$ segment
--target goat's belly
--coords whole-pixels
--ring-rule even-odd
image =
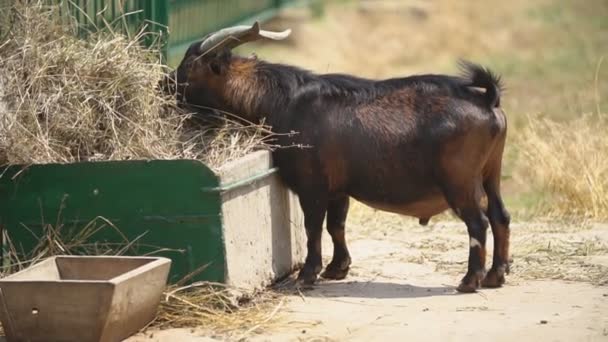
[[[443,195],[437,195],[435,196],[429,197],[422,199],[405,203],[390,203],[374,201],[367,201],[363,199],[357,199],[361,202],[373,208],[384,211],[420,218],[429,218],[438,214],[450,208]]]

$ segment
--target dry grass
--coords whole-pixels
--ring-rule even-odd
[[[57,9],[38,4],[29,6],[19,2],[11,9],[10,30],[0,50],[2,75],[7,111],[2,117],[0,130],[3,134],[0,164],[19,164],[56,162],[65,163],[86,160],[145,158],[170,158],[180,154],[179,131],[183,120],[170,106],[170,102],[155,92],[155,87],[163,74],[162,66],[154,61],[154,51],[142,48],[137,42],[141,35],[131,40],[126,37],[108,32],[98,33],[85,40],[76,37],[75,24],[59,20]]]
[[[67,18],[60,19],[57,7],[45,7],[41,2],[28,3],[17,0],[12,7],[1,10],[9,17],[0,24],[3,39],[0,43],[0,82],[3,88],[2,98],[6,106],[0,116],[0,165],[43,163],[66,163],[82,161],[142,159],[199,159],[216,169],[224,163],[264,146],[265,132],[263,126],[245,125],[228,120],[226,124],[201,132],[201,128],[186,124],[192,116],[178,109],[174,100],[158,91],[157,84],[166,73],[166,69],[159,61],[159,53],[157,47],[145,48],[138,42],[145,36],[141,33],[130,38],[103,27],[85,39],[76,38],[76,24]]]
[[[10,236],[5,229],[3,238],[6,243],[7,253],[3,257],[3,262],[0,271],[0,278],[27,268],[47,258],[57,255],[123,255],[133,247],[137,240],[130,241],[110,222],[102,217],[97,217],[84,226],[78,229],[74,229],[65,226],[61,223],[51,224],[42,224],[41,235],[36,235],[33,230],[26,226],[22,226],[23,229],[29,231],[36,242],[35,247],[28,251],[24,251],[17,245],[13,243]],[[94,241],[93,237],[101,231],[112,230],[124,243],[111,243]]]
[[[179,287],[174,286],[168,288],[164,295],[157,318],[149,326],[160,329],[169,328],[198,327],[213,334],[228,336],[238,336],[238,340],[273,324],[277,321],[279,311],[283,305],[284,299],[275,292],[263,291],[254,294],[243,296],[238,289],[230,288],[222,284],[203,282],[198,282],[187,286]]]
[[[537,116],[530,116],[528,124],[518,136],[518,147],[520,154],[518,169],[520,182],[529,182],[541,192],[549,195],[544,201],[539,203],[537,211],[545,215],[563,217],[572,216],[603,220],[608,220],[608,137],[605,133],[608,129],[608,123],[605,116],[597,115],[586,115],[568,122],[559,122]]]
[[[589,262],[589,257],[598,256],[608,256],[608,242],[596,236],[565,235],[530,234],[525,240],[517,239],[512,252],[515,262],[512,267],[513,275],[527,279],[558,279],[572,281],[584,281],[599,285],[608,285],[608,267],[595,263]]]
[[[278,147],[273,144],[273,139],[278,135],[271,131],[271,128],[263,123],[257,124],[245,122],[241,119],[232,119],[233,115],[229,113],[224,113],[225,117],[214,117],[205,124],[188,123],[182,131],[182,138],[185,143],[183,152],[191,158],[203,161],[208,166],[215,170],[227,163],[238,159],[254,151],[261,149],[271,150]]]

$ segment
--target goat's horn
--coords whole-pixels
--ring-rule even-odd
[[[287,38],[291,33],[291,29],[288,29],[281,32],[277,32],[261,30],[258,31],[259,36],[265,38],[275,40],[283,40]]]
[[[220,30],[212,34],[201,43],[198,52],[203,53],[225,47],[232,49],[242,44],[264,38],[275,40],[282,40],[288,37],[291,32],[291,28],[281,32],[277,32],[261,30],[258,22],[256,21],[251,27],[243,25],[226,28]]]

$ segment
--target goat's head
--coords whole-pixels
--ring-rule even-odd
[[[234,71],[237,58],[232,56],[232,49],[245,43],[263,39],[282,40],[288,37],[291,32],[289,29],[282,32],[276,32],[261,30],[258,21],[251,26],[238,26],[226,28],[206,36],[201,40],[190,45],[177,69],[170,74],[171,80],[165,80],[164,89],[175,93],[179,103],[202,107],[222,109],[227,108],[224,97],[231,72]]]

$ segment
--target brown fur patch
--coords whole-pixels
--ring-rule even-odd
[[[414,99],[416,95],[415,90],[410,88],[397,90],[368,103],[357,107],[355,114],[363,126],[369,129],[385,135],[386,137],[399,136],[404,134],[403,130],[399,127],[403,127],[403,123],[410,123],[410,127],[414,128]],[[395,115],[386,115],[391,112],[396,113]],[[398,107],[402,110],[393,110]]]
[[[343,157],[343,153],[336,144],[330,143],[323,147],[320,152],[320,159],[324,161],[323,170],[328,183],[328,188],[330,192],[338,191],[346,185],[347,175],[347,167],[346,162]]]
[[[442,113],[445,111],[447,104],[451,99],[445,96],[438,96],[431,98],[427,99],[428,111],[428,112],[438,114]]]
[[[265,89],[261,88],[257,81],[256,72],[257,61],[255,59],[243,58],[233,58],[229,66],[226,76],[224,94],[224,98],[227,103],[241,114],[247,119],[251,121],[257,119],[256,115],[262,115],[266,113],[255,113],[258,109],[258,101],[265,94]]]
[[[332,229],[330,232],[331,237],[333,242],[335,246],[336,245],[346,246],[345,234],[345,230],[343,228],[339,229]]]
[[[486,250],[485,246],[479,246],[478,249],[480,264],[482,268],[485,266],[486,262]]]

